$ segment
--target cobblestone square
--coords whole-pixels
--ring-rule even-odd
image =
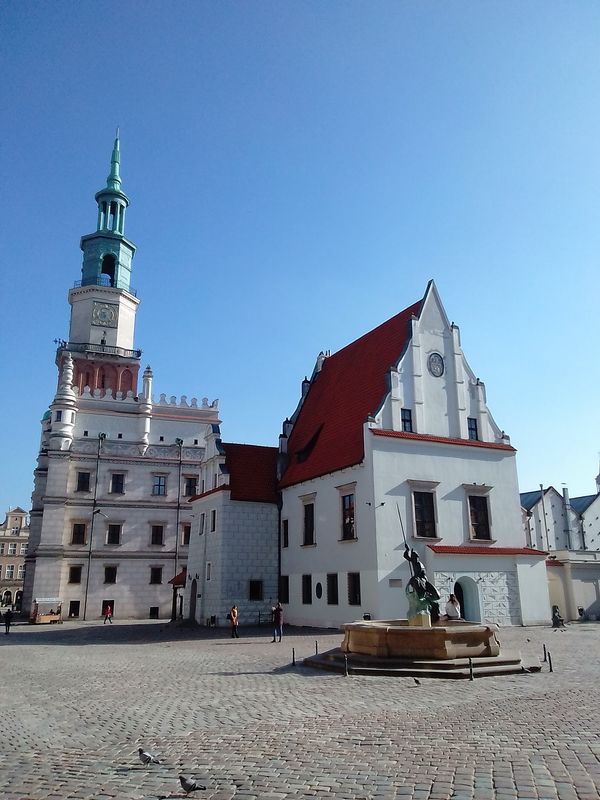
[[[184,797],[177,778],[181,772],[206,784],[207,789],[189,796],[214,800],[312,798],[447,800],[535,798],[542,800],[590,800],[600,798],[600,624],[571,625],[562,633],[546,628],[502,629],[502,647],[521,650],[526,659],[541,658],[544,643],[552,653],[554,673],[544,663],[542,673],[483,678],[473,681],[423,679],[418,687],[411,678],[348,677],[309,670],[300,665],[304,656],[340,645],[340,633],[300,629],[286,633],[283,643],[272,644],[270,629],[241,629],[241,640],[230,640],[227,631],[116,621],[112,626],[93,623],[67,623],[61,626],[14,626],[9,636],[0,635],[3,688],[0,714],[4,742],[0,762],[0,798],[12,800]],[[162,764],[144,767],[136,756],[139,745],[158,755]],[[299,665],[291,666],[292,647]]]

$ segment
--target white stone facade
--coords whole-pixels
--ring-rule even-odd
[[[115,617],[146,618],[153,616],[166,619],[171,613],[172,592],[168,582],[186,563],[193,519],[185,492],[196,494],[206,429],[219,420],[217,403],[196,406],[146,403],[142,414],[139,400],[82,397],[75,400],[75,435],[68,449],[52,450],[49,445],[53,419],[45,420],[32,504],[31,543],[25,591],[25,609],[38,596],[62,598],[64,616],[99,618],[107,600],[113,601]],[[107,582],[106,568],[116,567],[115,584]],[[143,442],[145,430],[151,445]],[[97,439],[100,432],[107,434],[104,440]]]

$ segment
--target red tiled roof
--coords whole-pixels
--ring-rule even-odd
[[[188,502],[193,502],[197,500],[219,492],[229,490],[230,488],[229,484],[224,484],[217,487],[195,495],[189,498]]]
[[[277,468],[278,448],[243,444],[223,443],[223,447],[226,457],[226,465],[229,472],[229,484],[232,500],[277,503]]]
[[[453,546],[437,545],[427,545],[434,553],[444,554],[473,555],[494,555],[498,556],[505,555],[524,555],[542,557],[546,556],[548,552],[531,548],[480,546],[482,545]]]
[[[508,444],[466,439],[461,439],[400,431],[376,429],[375,428],[370,430],[374,435],[387,437],[400,438],[421,441],[427,441],[437,443],[494,449],[516,452],[515,448]]]
[[[183,568],[175,577],[167,582],[175,587],[184,587],[186,582],[187,568],[183,566]]]
[[[388,390],[388,375],[391,366],[397,364],[409,340],[411,332],[410,322],[412,315],[418,315],[423,301],[421,300],[324,360],[321,370],[314,378],[296,420],[288,442],[289,462],[281,481],[282,488],[360,463],[364,457],[363,425],[368,415],[377,412]]]

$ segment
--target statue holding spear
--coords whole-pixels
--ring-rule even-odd
[[[408,614],[409,620],[413,619],[418,620],[420,615],[427,614],[431,615],[433,606],[437,606],[441,596],[437,589],[427,578],[425,568],[416,551],[408,546],[400,510],[397,503],[397,510],[405,546],[404,557],[409,563],[411,573],[411,577],[406,588],[406,593],[409,604],[409,610]]]

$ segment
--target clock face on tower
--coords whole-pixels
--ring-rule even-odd
[[[105,327],[117,327],[119,305],[98,302],[94,302],[92,313],[92,324],[95,325]]]
[[[435,377],[441,377],[444,372],[444,361],[442,356],[438,353],[434,352],[429,355],[428,362],[428,368],[431,374]]]

